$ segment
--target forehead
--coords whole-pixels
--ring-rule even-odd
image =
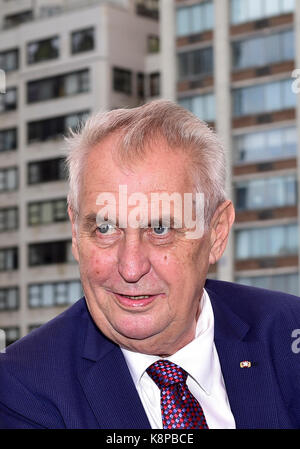
[[[121,166],[113,157],[112,153],[118,142],[118,136],[112,135],[106,138],[97,146],[91,150],[86,161],[82,175],[81,194],[92,199],[101,192],[117,192],[120,185],[126,185],[129,193],[141,192],[147,194],[154,192],[166,191],[170,193],[177,192],[182,194],[186,192],[192,192],[193,187],[188,168],[189,158],[184,152],[179,149],[172,151],[168,146],[164,139],[157,140],[156,142],[145,146],[145,157],[130,166]]]

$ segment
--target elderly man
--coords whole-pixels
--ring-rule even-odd
[[[0,428],[102,428],[106,429],[151,428],[157,429],[270,428],[300,428],[299,364],[297,329],[300,325],[300,301],[296,297],[219,281],[206,280],[209,265],[217,262],[223,254],[234,218],[234,207],[224,194],[225,173],[223,148],[212,130],[186,110],[171,102],[160,100],[137,108],[97,114],[68,139],[69,150],[68,161],[70,178],[69,213],[72,226],[73,254],[79,265],[84,296],[65,312],[8,348],[0,360]]]

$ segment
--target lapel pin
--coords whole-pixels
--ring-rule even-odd
[[[240,364],[240,368],[250,368],[251,366],[251,362],[249,361],[241,361]]]

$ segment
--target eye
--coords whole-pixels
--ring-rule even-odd
[[[97,229],[103,235],[109,235],[113,234],[116,230],[114,226],[108,223],[103,223],[99,225]]]
[[[159,227],[154,227],[153,230],[154,234],[159,235],[165,235],[169,232],[170,228],[161,226],[157,226]]]

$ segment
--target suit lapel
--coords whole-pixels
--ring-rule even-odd
[[[279,423],[274,384],[275,380],[270,363],[270,358],[263,341],[259,339],[248,323],[234,312],[223,299],[221,294],[215,294],[212,281],[206,287],[213,307],[215,324],[215,343],[219,358],[226,389],[231,409],[234,416],[237,428],[280,428]],[[80,367],[79,379],[87,399],[100,427],[106,429],[133,429],[151,428],[140,400],[123,355],[119,347],[104,337],[89,316],[81,369]],[[251,368],[240,368],[240,361],[251,361]]]
[[[215,343],[219,358],[229,401],[232,412],[234,416],[237,428],[278,428],[278,417],[273,385],[274,380],[271,371],[270,362],[263,342],[259,341],[251,332],[251,327],[243,320],[229,309],[225,302],[212,291],[208,288],[206,288],[210,297],[214,311],[215,323]],[[247,361],[251,362],[251,367],[240,368],[241,361]]]
[[[143,429],[150,428],[150,425],[122,353],[119,347],[111,342],[103,336],[93,323],[89,319],[82,364],[79,376],[79,379],[87,399],[100,427],[104,429]]]

